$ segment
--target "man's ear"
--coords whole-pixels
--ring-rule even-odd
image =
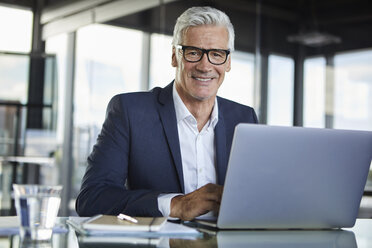
[[[226,66],[225,71],[228,72],[231,70],[231,56],[229,56],[227,61],[226,62]]]
[[[173,46],[172,51],[172,61],[171,65],[174,67],[177,67],[178,65],[176,54],[176,50]]]

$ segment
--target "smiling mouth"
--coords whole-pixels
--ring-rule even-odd
[[[206,82],[211,80],[214,78],[207,78],[193,77],[193,79],[203,82]]]

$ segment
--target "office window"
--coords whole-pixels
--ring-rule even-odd
[[[87,158],[90,153],[100,131],[105,117],[106,109],[108,102],[114,95],[127,92],[139,91],[141,86],[142,33],[134,30],[98,24],[93,24],[78,30],[76,41],[76,54],[74,104],[73,158],[75,165],[72,194],[72,197],[76,197],[80,188],[81,180],[85,171]]]
[[[280,125],[291,126],[293,123],[293,107],[294,81],[293,77],[294,73],[294,64],[293,59],[287,57],[271,55],[269,57],[268,82],[268,110],[267,123],[270,125]]]
[[[16,101],[20,103],[27,103],[28,79],[30,58],[26,55],[10,54],[0,54],[0,100],[11,101]]]
[[[253,106],[254,102],[254,55],[244,52],[234,51],[231,55],[231,70],[225,74],[225,78],[218,92],[219,96],[232,100],[245,105]]]
[[[0,6],[0,32],[1,36],[0,41],[0,50],[4,51],[21,52],[30,52],[31,48],[32,26],[32,22],[33,16],[32,12],[28,10],[24,10]]]
[[[339,54],[334,57],[334,67],[326,66],[324,58],[318,58],[306,59],[305,64],[304,99],[304,126],[315,127],[325,127],[326,115],[330,119],[328,128],[349,129],[372,130],[372,76],[371,72],[372,64],[372,50],[361,51]],[[327,79],[326,73],[333,75]]]
[[[345,129],[349,129],[372,130],[372,50],[365,50],[367,51],[362,51],[339,54],[335,56],[335,74],[334,97],[334,128]]]
[[[98,24],[94,24],[80,29],[77,33],[76,63],[75,86],[75,124],[79,126],[92,124],[100,128],[104,120],[106,108],[109,101],[113,96],[120,93],[140,90],[141,63],[142,45],[142,33],[139,31]]]
[[[325,64],[325,59],[322,57],[318,58],[314,58],[306,59],[304,65],[304,108],[303,112],[304,114],[303,123],[305,127],[317,127],[321,128],[325,127],[325,102],[326,98],[325,89],[325,81],[326,77],[325,72],[326,69]]]
[[[23,142],[26,110],[22,105],[27,103],[28,95],[28,83],[30,59],[26,52],[30,52],[31,44],[32,18],[32,12],[30,11],[0,6],[0,156],[10,156],[20,154],[21,150],[20,148],[24,146]],[[10,197],[6,198],[6,194],[0,196],[0,211],[4,208],[3,202],[6,206],[10,204]],[[5,175],[0,173],[0,189],[6,184]],[[0,170],[6,170],[6,168],[1,166]]]
[[[31,11],[0,6],[0,51],[8,52],[8,54],[0,53],[0,100],[11,101],[16,101],[22,103],[27,103],[28,78],[30,58],[25,54],[17,54],[22,53],[30,52],[31,46],[32,24],[32,18],[33,16]]]
[[[171,66],[172,46],[172,37],[170,36],[158,34],[152,34],[151,37],[150,60],[150,67],[149,88],[151,89],[157,86],[163,87],[169,84],[175,77],[175,68]]]

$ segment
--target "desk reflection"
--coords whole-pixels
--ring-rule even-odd
[[[188,248],[196,248],[200,247],[207,248],[231,248],[247,247],[254,248],[296,248],[300,247],[305,248],[356,248],[357,245],[354,233],[350,231],[340,230],[308,231],[299,231],[221,231],[214,235],[206,234],[195,239],[162,237],[158,239],[150,239],[135,237],[92,237],[76,236],[74,232],[70,232],[67,234],[60,234],[54,235],[52,243],[47,243],[31,244],[20,242],[18,235],[6,237],[0,237],[0,247],[21,248],[94,248],[135,247]]]
[[[210,248],[215,247],[221,248],[230,247],[237,248],[241,247],[260,248],[296,248],[300,247],[323,248],[352,248],[357,247],[355,236],[353,232],[341,230],[304,231],[219,231],[216,236],[211,236],[208,238],[204,237],[203,239],[191,240],[170,239],[169,244],[171,248],[186,247],[190,247],[194,248],[199,247],[206,247]]]
[[[52,248],[53,246],[52,247],[52,242],[38,242],[36,243],[29,240],[24,240],[20,242],[19,248]]]
[[[81,236],[79,237],[78,238],[79,248],[100,248],[104,247],[107,248],[126,247],[124,248],[133,247],[150,247],[154,248],[159,247],[158,245],[161,239],[155,238],[150,238],[152,239],[147,238],[135,237],[128,237],[124,236],[120,237],[119,236],[115,237],[92,237],[94,236],[88,237]]]

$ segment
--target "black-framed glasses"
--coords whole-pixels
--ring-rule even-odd
[[[182,49],[183,53],[183,56],[185,60],[192,63],[199,62],[202,58],[204,54],[207,54],[208,61],[212,64],[217,65],[221,65],[225,63],[230,53],[230,50],[218,49],[204,49],[196,47],[191,46],[177,45],[176,48],[181,49]]]

